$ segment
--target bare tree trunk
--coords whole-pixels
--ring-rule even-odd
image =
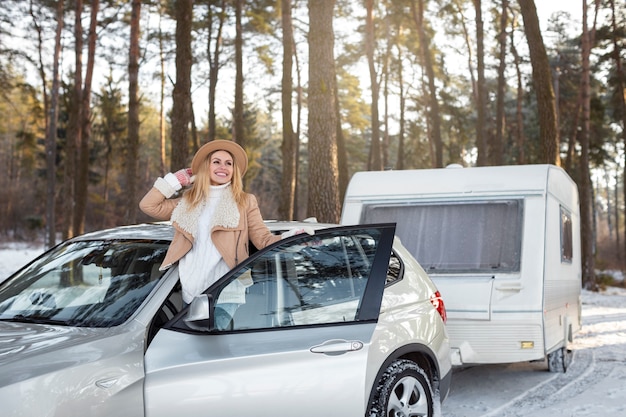
[[[308,216],[315,216],[319,221],[337,223],[340,216],[340,204],[338,188],[338,166],[337,157],[335,95],[333,91],[335,84],[333,14],[335,0],[308,0],[310,29],[308,41],[309,51],[309,91],[308,102],[309,114],[308,118],[309,134],[309,183]]]
[[[193,0],[176,0],[175,8],[176,12],[176,80],[173,91],[173,105],[171,135],[172,148],[170,170],[176,170],[184,168],[188,163],[187,159],[189,154],[189,127],[191,119],[190,109],[191,97],[191,72],[192,64],[191,35]]]
[[[580,162],[581,174],[579,189],[580,193],[581,221],[582,263],[583,282],[586,288],[592,290],[597,290],[597,283],[595,277],[595,266],[593,248],[594,246],[592,208],[592,193],[589,169],[589,147],[590,125],[590,57],[591,51],[590,38],[587,23],[587,1],[583,0],[583,22],[582,45],[582,89],[583,93],[582,108],[583,120],[581,136],[581,158]]]
[[[47,247],[52,248],[56,243],[56,183],[57,135],[59,100],[60,79],[59,72],[62,34],[64,26],[64,0],[58,0],[56,14],[57,26],[55,37],[55,44],[53,64],[53,76],[51,92],[50,114],[46,139],[47,171],[48,186],[47,193]]]
[[[334,95],[336,119],[336,128],[337,130],[336,135],[337,149],[338,171],[339,202],[343,202],[349,181],[348,157],[347,153],[346,144],[341,121],[341,114],[339,106],[340,105],[337,82],[337,78],[335,75]]]
[[[44,114],[48,116],[50,101],[48,94],[48,89],[45,70],[43,59],[43,42],[42,29],[38,22],[38,19],[35,13],[34,8],[33,0],[30,0],[29,7],[29,12],[33,22],[37,36],[37,42],[38,46],[37,50],[38,58],[37,66],[39,75],[42,83],[42,90],[43,98]],[[49,121],[46,117],[44,121],[46,132]]]
[[[89,155],[89,146],[91,138],[91,95],[94,66],[95,66],[95,56],[97,29],[97,16],[99,9],[99,0],[91,0],[91,6],[90,25],[88,35],[88,44],[87,63],[82,96],[81,100],[82,113],[80,125],[80,129],[82,130],[79,149],[75,190],[76,195],[74,221],[74,230],[75,234],[81,234],[85,232],[85,221],[88,199]]]
[[[56,210],[55,206],[56,184],[56,157],[57,135],[59,91],[60,80],[59,79],[59,63],[61,48],[61,37],[64,25],[64,0],[57,1],[56,18],[57,25],[55,37],[55,43],[53,63],[53,72],[49,111],[46,134],[46,171],[47,181],[46,204],[46,245],[48,248],[53,247],[56,243]]]
[[[555,98],[552,80],[551,70],[540,29],[536,8],[533,0],[518,0],[523,18],[525,32],[529,48],[533,74],[534,89],[536,93],[537,103],[537,108],[540,130],[540,140],[542,147],[542,162],[551,164],[560,165],[559,144],[559,132],[557,127]]]
[[[576,145],[579,128],[580,115],[582,104],[582,81],[580,87],[579,87],[576,104],[574,117],[573,118],[574,122],[572,124],[570,128],[571,129],[568,141],[568,144],[566,152],[566,156],[564,164],[564,168],[567,172],[571,172],[571,170],[574,165],[574,161],[576,153]]]
[[[400,47],[398,47],[398,73],[399,95],[399,105],[400,111],[399,118],[398,151],[396,169],[400,170],[404,169],[404,157],[405,151],[404,147],[405,131],[405,111],[406,101],[404,87],[402,56],[402,51]]]
[[[75,177],[80,174],[77,169],[77,152],[81,139],[82,131],[81,127],[82,117],[82,64],[83,32],[81,19],[83,8],[83,4],[82,0],[75,0],[75,24],[74,28],[75,48],[75,57],[74,82],[71,107],[68,124],[68,132],[66,140],[66,160],[64,166],[64,211],[65,215],[63,225],[63,239],[69,238],[75,236],[74,222],[76,197],[75,182]]]
[[[300,181],[297,180],[300,172],[300,143],[302,119],[303,99],[303,90],[302,83],[301,68],[295,43],[294,41],[293,49],[294,53],[294,59],[296,75],[296,128],[295,132],[296,150],[296,182],[294,192],[294,217],[296,218],[301,215],[304,215],[304,212],[298,210],[300,205],[299,202]]]
[[[112,132],[109,130],[107,128],[103,135],[104,140],[106,148],[104,166],[103,185],[102,198],[104,205],[105,209],[108,204],[109,200],[109,175],[111,163],[112,149]],[[103,215],[100,222],[101,228],[106,228],[107,220]]]
[[[166,77],[165,68],[164,37],[162,29],[162,18],[164,11],[162,1],[159,0],[158,6],[159,20],[159,29],[158,27],[159,39],[160,81],[159,120],[160,152],[160,171],[161,175],[165,175],[167,171],[166,164],[166,132],[165,109],[165,93]]]
[[[236,68],[235,91],[234,116],[233,129],[233,140],[241,145],[245,150],[246,146],[244,112],[244,106],[243,87],[244,83],[243,68],[243,36],[242,17],[244,4],[245,0],[235,0],[235,25],[236,29],[235,42],[235,56]]]
[[[283,134],[281,150],[282,156],[281,199],[279,210],[280,217],[286,220],[290,220],[294,219],[294,208],[295,190],[297,178],[297,139],[293,130],[292,117],[292,106],[293,84],[292,74],[293,68],[294,42],[292,19],[292,15],[291,0],[281,0],[281,16],[283,36],[283,58],[281,91],[282,115],[282,126]]]
[[[613,239],[614,230],[613,217],[613,203],[612,199],[610,181],[609,168],[606,163],[603,163],[602,167],[604,174],[604,188],[606,195],[606,205],[607,221],[608,233],[609,241]],[[599,189],[599,183],[598,186]]]
[[[200,146],[197,127],[195,120],[195,114],[194,110],[193,101],[190,94],[189,108],[190,116],[191,132],[192,153],[194,153],[198,150]]]
[[[615,0],[610,0],[612,36],[613,49],[612,53],[615,61],[616,75],[617,84],[616,89],[616,93],[620,109],[622,128],[622,141],[626,146],[626,98],[623,93],[626,89],[624,85],[624,78],[625,76],[621,57],[622,55],[618,37],[620,28],[618,26],[616,22]],[[619,236],[619,228],[618,213],[616,210],[616,225],[618,238],[617,242],[618,248],[620,247]],[[625,165],[623,176],[624,185],[623,189],[625,201],[626,201],[626,167]],[[622,258],[622,254],[621,250],[617,250],[621,260]],[[624,241],[626,242],[626,227],[625,230],[625,237]],[[618,205],[616,199],[616,207]]]
[[[523,76],[520,67],[521,60],[516,48],[515,45],[514,39],[511,39],[511,51],[514,58],[514,62],[516,70],[517,85],[516,104],[516,123],[515,140],[518,152],[517,164],[526,164],[525,151],[524,119],[523,112],[524,91],[523,86]],[[511,33],[511,37],[513,37],[514,30]]]
[[[619,187],[615,185],[614,190],[614,200],[615,198],[614,210],[616,237],[617,257],[620,264],[622,264],[624,257],[622,250],[620,232],[620,214]],[[615,175],[615,184],[619,184],[620,180],[619,175],[619,169],[616,168]]]
[[[477,100],[476,104],[477,110],[477,125],[476,129],[477,139],[477,166],[486,166],[489,160],[487,145],[487,138],[488,134],[487,123],[487,102],[488,98],[487,93],[485,77],[484,50],[484,29],[482,17],[482,0],[473,0],[475,8],[476,36],[477,48],[477,85],[476,94]]]
[[[379,88],[374,59],[375,42],[373,9],[374,7],[374,0],[365,0],[366,8],[366,33],[365,46],[368,65],[370,78],[371,92],[372,97],[370,105],[371,117],[371,142],[370,147],[369,170],[383,170],[381,157],[380,134],[378,106],[379,96]]]
[[[506,92],[506,80],[505,75],[506,63],[507,35],[506,31],[508,26],[508,0],[502,0],[500,20],[500,32],[498,36],[500,45],[498,74],[496,116],[496,131],[490,146],[489,154],[490,160],[492,165],[502,165],[504,160],[503,147],[506,125],[506,121],[504,107],[504,100]]]
[[[426,33],[423,16],[424,12],[424,0],[418,0],[418,7],[416,11],[414,2],[411,3],[413,18],[417,27],[420,41],[420,48],[424,66],[428,80],[429,113],[429,117],[432,129],[430,129],[430,141],[434,150],[434,158],[435,168],[439,167],[443,167],[443,147],[441,135],[441,126],[439,105],[435,83],[435,77],[430,48],[430,40]]]
[[[218,78],[221,62],[220,57],[223,39],[222,34],[224,23],[226,16],[226,7],[225,0],[222,0],[220,4],[221,6],[221,11],[216,13],[212,11],[212,6],[209,4],[208,18],[209,22],[208,26],[209,32],[207,48],[207,53],[209,60],[209,117],[208,124],[209,130],[208,137],[208,141],[216,140],[216,111],[215,107]],[[216,31],[213,47],[211,51],[211,35],[214,17],[217,16],[218,22],[218,27]]]
[[[384,57],[383,72],[383,108],[384,106],[383,123],[382,152],[382,163],[383,169],[389,169],[389,149],[390,145],[389,122],[389,98],[390,68],[391,50],[393,39],[390,35],[389,24],[389,18],[384,19],[385,30],[386,48]]]
[[[137,206],[136,202],[137,186],[137,177],[139,153],[139,129],[140,125],[139,114],[139,108],[140,104],[138,90],[139,57],[140,53],[139,42],[140,30],[141,4],[141,0],[132,0],[132,7],[130,25],[130,39],[128,71],[129,85],[128,126],[128,143],[126,157],[127,182],[126,199],[125,220],[126,224],[132,224],[136,222]]]

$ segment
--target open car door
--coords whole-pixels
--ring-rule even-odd
[[[312,236],[302,234],[279,242],[253,255],[226,275],[193,302],[189,308],[158,333],[146,352],[145,361],[146,372],[145,389],[146,415],[151,417],[179,415],[254,416],[298,415],[302,417],[326,415],[364,415],[367,398],[364,385],[369,346],[378,318],[395,231],[395,224],[350,226],[319,230]]]

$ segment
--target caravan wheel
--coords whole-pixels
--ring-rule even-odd
[[[566,372],[568,367],[572,360],[573,352],[565,347],[563,347],[549,354],[547,358],[548,366],[548,370],[551,372],[559,372],[563,373]]]

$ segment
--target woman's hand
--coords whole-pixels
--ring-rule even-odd
[[[194,180],[194,179],[191,168],[186,168],[178,171],[174,173],[174,175],[179,182],[182,187],[186,187],[192,184]]]
[[[281,236],[282,239],[297,235],[298,234],[306,233],[310,235],[314,235],[314,230],[310,227],[305,227],[301,228],[294,228],[282,233]]]
[[[169,173],[165,175],[163,179],[173,188],[174,192],[178,191],[184,187],[186,187],[190,185],[194,182],[195,176],[192,176],[192,172],[191,168],[186,168],[177,171],[173,173]]]

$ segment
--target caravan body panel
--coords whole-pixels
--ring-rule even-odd
[[[348,187],[342,213],[342,224],[351,224],[393,221],[397,223],[396,233],[429,274],[441,292],[448,312],[448,328],[456,364],[505,363],[544,359],[550,352],[567,345],[580,328],[581,288],[579,205],[576,185],[562,169],[551,165],[527,165],[471,168],[455,168],[355,173]]]

